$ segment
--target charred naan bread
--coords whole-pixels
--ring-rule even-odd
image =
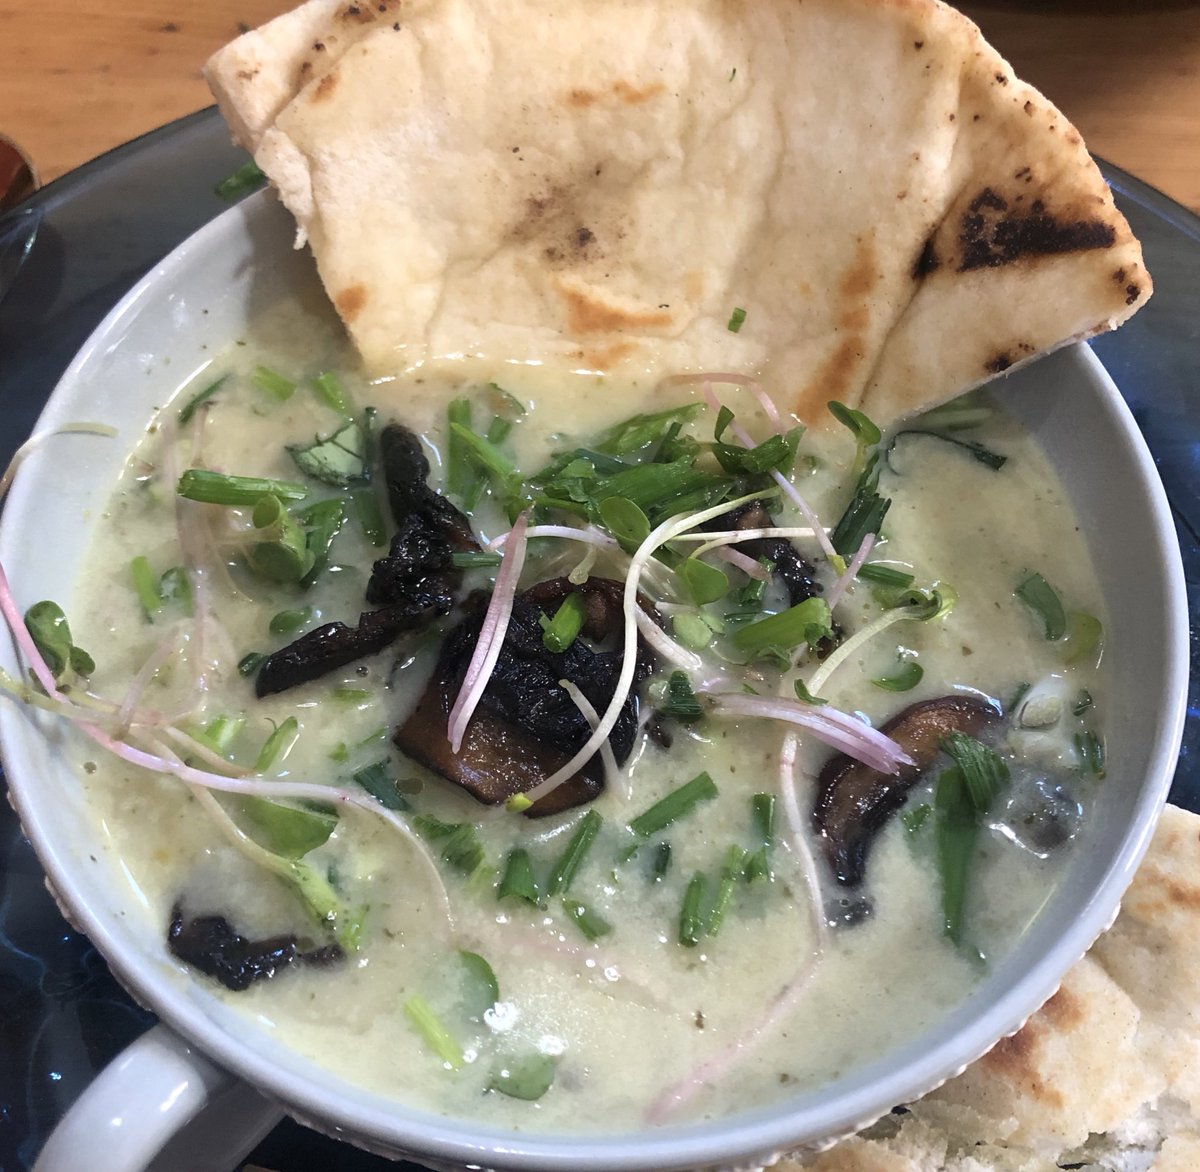
[[[1055,1172],[1059,1167],[1134,1172],[1197,1172],[1200,1159],[1200,816],[1167,806],[1147,856],[1128,891],[1116,924],[1066,977],[1058,993],[1018,1033],[1003,1041],[957,1078],[898,1115],[816,1157],[778,1165],[779,1172],[971,1172]]]
[[[544,361],[631,377],[698,369],[757,373],[780,404],[811,423],[835,397],[885,422],[934,404],[1059,345],[1115,326],[1147,299],[1151,289],[1138,246],[1074,128],[1041,95],[1020,81],[965,17],[936,0],[312,0],[216,53],[206,73],[237,139],[252,151],[310,242],[327,289],[370,369],[377,374],[462,355]],[[739,333],[728,328],[734,307],[746,311]]]

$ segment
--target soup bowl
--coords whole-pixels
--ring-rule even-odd
[[[161,934],[120,869],[98,861],[97,831],[66,743],[72,732],[46,713],[6,704],[0,714],[0,738],[11,796],[65,915],[91,938],[125,986],[164,1023],[107,1069],[49,1140],[40,1168],[145,1168],[156,1150],[193,1117],[210,1124],[196,1166],[215,1167],[249,1145],[283,1110],[320,1129],[379,1152],[440,1167],[606,1170],[714,1168],[769,1163],[782,1153],[852,1132],[951,1077],[1024,1022],[1111,921],[1145,848],[1171,780],[1184,714],[1188,641],[1182,568],[1169,508],[1149,454],[1121,396],[1089,349],[1076,345],[1008,376],[1001,397],[1052,460],[1088,540],[1111,622],[1105,652],[1113,662],[1106,780],[1096,795],[1089,842],[1017,944],[985,972],[969,996],[905,1043],[882,1053],[864,1038],[862,1062],[827,1084],[724,1118],[604,1134],[545,1133],[432,1114],[357,1087],[335,1076],[229,1005],[166,953]],[[0,526],[0,555],[20,607],[48,597],[70,606],[92,522],[156,407],[275,300],[316,281],[309,256],[291,249],[292,222],[265,192],[227,212],[192,237],[142,280],[99,326],[65,374],[39,421],[39,432],[94,418],[116,429],[116,438],[62,434],[33,451],[17,477]],[[12,675],[23,673],[16,647],[5,646],[0,662]],[[629,1061],[653,1061],[651,1042]]]

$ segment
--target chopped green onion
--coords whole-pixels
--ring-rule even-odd
[[[207,747],[220,756],[228,757],[233,745],[247,722],[244,713],[236,716],[222,715],[214,718],[199,732],[192,734],[194,739]]]
[[[672,848],[670,843],[664,840],[657,844],[652,861],[652,872],[656,881],[661,881],[667,873],[670,867],[672,855]]]
[[[676,425],[692,421],[704,407],[702,403],[694,402],[652,413],[639,414],[613,426],[603,433],[596,445],[599,452],[610,455],[632,454],[662,439]]]
[[[355,771],[352,775],[353,781],[382,804],[386,809],[404,811],[409,809],[409,804],[400,792],[387,759],[382,759]]]
[[[937,778],[934,803],[938,866],[942,887],[942,901],[945,934],[959,947],[964,944],[965,908],[969,872],[979,831],[979,818],[970,798],[961,771],[955,767],[943,771]]]
[[[159,589],[159,579],[154,573],[147,558],[143,556],[137,556],[130,562],[130,572],[139,604],[147,621],[153,622],[162,605],[162,599]]]
[[[689,813],[701,802],[717,797],[718,789],[706,770],[671,792],[629,822],[630,829],[641,838],[648,838]]]
[[[864,539],[870,534],[878,534],[891,504],[891,500],[878,494],[879,468],[879,456],[877,450],[867,460],[857,483],[854,495],[830,536],[830,541],[836,552],[844,558],[853,555],[861,546]]]
[[[424,999],[415,994],[405,1002],[403,1008],[406,1015],[435,1056],[439,1058],[446,1067],[455,1070],[459,1069],[465,1060],[462,1049],[445,1028]]]
[[[177,488],[177,495],[193,501],[229,506],[253,506],[265,496],[272,495],[284,500],[299,501],[307,495],[307,489],[303,484],[273,479],[230,475],[192,467],[182,473]]]
[[[773,794],[759,793],[752,796],[752,817],[759,840],[763,846],[770,847],[774,840],[776,799]]]
[[[302,472],[324,483],[341,488],[345,488],[364,483],[370,479],[369,458],[367,452],[367,426],[363,421],[351,420],[327,437],[317,437],[312,443],[305,445],[287,445],[287,450],[293,461]]]
[[[491,568],[499,566],[503,561],[502,554],[479,551],[463,551],[451,553],[451,563],[454,567],[463,569],[476,568]]]
[[[702,718],[703,711],[694,693],[686,673],[681,670],[670,672],[667,682],[663,700],[658,709],[660,715],[678,720],[684,723],[694,723]]]
[[[857,443],[864,449],[879,443],[882,437],[880,429],[864,412],[846,406],[837,400],[827,402],[827,408],[834,418],[849,430]]]
[[[178,414],[178,422],[181,427],[187,425],[200,407],[214,397],[229,378],[229,374],[224,374],[203,388],[189,399],[180,410]]]
[[[263,662],[268,657],[266,654],[252,651],[246,654],[239,662],[237,666],[237,670],[241,676],[246,677],[254,675]]]
[[[651,528],[650,523],[644,512],[634,501],[618,496],[614,496],[600,501],[598,507],[599,519],[626,552],[634,552],[649,535]]]
[[[266,184],[266,175],[252,159],[238,168],[214,187],[215,194],[221,198],[231,202],[239,199]]]
[[[696,946],[705,929],[706,921],[703,910],[706,896],[707,880],[703,872],[695,872],[686,889],[680,912],[678,934],[679,944],[689,947]]]
[[[1009,778],[1009,767],[996,752],[969,735],[958,732],[951,732],[939,742],[940,746],[952,759],[961,772],[976,813],[981,817],[987,812],[995,798],[1007,783]]]
[[[735,307],[732,312],[727,325],[728,332],[738,333],[746,319],[746,309],[739,307]]]
[[[874,686],[895,693],[900,693],[908,691],[915,687],[922,679],[924,672],[922,666],[914,660],[903,661],[899,669],[890,676],[876,678],[871,681]]]
[[[68,622],[62,609],[53,601],[46,600],[36,603],[27,610],[24,617],[25,626],[55,679],[59,680],[68,667],[79,675],[88,676],[95,670],[95,664],[90,655],[74,644]]]
[[[354,419],[354,409],[349,397],[343,388],[337,375],[332,372],[321,372],[313,381],[313,388],[319,399],[332,409],[348,419]]]
[[[763,846],[748,855],[744,869],[744,879],[750,883],[771,878],[771,872],[767,847]]]
[[[861,567],[857,575],[859,579],[880,585],[900,589],[904,589],[912,585],[915,576],[878,563],[867,563]]]
[[[542,630],[542,637],[545,648],[552,653],[563,653],[572,645],[582,629],[587,615],[585,599],[581,593],[571,592],[561,603],[552,619],[543,614],[538,617]]]
[[[1063,651],[1063,659],[1066,664],[1074,664],[1094,659],[1100,646],[1103,635],[1103,627],[1098,619],[1085,612],[1073,611],[1068,614],[1065,645]]]
[[[952,611],[958,600],[957,592],[947,583],[938,582],[928,590],[914,589],[888,593],[880,599],[886,609],[896,609],[902,607],[911,607],[913,611],[908,618],[914,621],[928,622],[943,617]],[[880,596],[884,595],[884,591],[880,590]]]
[[[1084,770],[1102,780],[1106,775],[1106,758],[1104,742],[1091,730],[1086,730],[1075,735],[1074,742]]]
[[[290,634],[301,628],[311,619],[313,612],[311,606],[300,609],[289,609],[278,612],[269,621],[268,628],[271,634],[279,635]]]
[[[602,823],[602,819],[599,813],[593,809],[585,813],[562,854],[551,870],[546,882],[546,895],[554,895],[567,892],[594,841]]]
[[[812,694],[804,681],[797,677],[794,681],[794,690],[798,699],[805,703],[816,705],[821,705],[829,703],[826,699]]]
[[[274,581],[286,583],[298,583],[307,578],[315,568],[316,554],[309,546],[309,536],[276,496],[268,495],[261,498],[254,507],[252,518],[254,525],[262,539],[247,552],[247,561],[255,572]]]
[[[1014,594],[1034,611],[1042,621],[1046,640],[1053,641],[1062,638],[1066,631],[1067,625],[1066,615],[1060,597],[1041,574],[1031,573],[1015,589]]]
[[[497,890],[497,899],[519,898],[535,906],[542,906],[542,900],[528,851],[523,848],[513,848],[508,854],[500,883]]]
[[[482,489],[483,480],[479,467],[471,458],[467,445],[454,430],[454,425],[471,429],[472,410],[470,401],[463,396],[452,401],[447,408],[447,420],[449,428],[446,444],[446,483],[447,491],[461,500],[474,502]]]
[[[604,918],[584,904],[576,901],[564,898],[563,906],[570,920],[589,941],[594,941],[600,937],[611,932],[612,926]]]
[[[194,603],[190,576],[184,566],[173,566],[164,571],[160,578],[158,592],[163,602],[176,602],[187,616],[193,613]]]
[[[418,815],[412,819],[414,828],[426,838],[443,843],[441,857],[449,866],[469,876],[475,874],[487,860],[484,851],[478,840],[474,826],[469,823],[447,823],[429,815]]]
[[[301,580],[303,586],[310,587],[328,565],[333,542],[345,522],[347,513],[345,502],[337,497],[317,502],[297,511],[295,517],[306,533],[305,543],[307,552],[312,558],[311,568]]]
[[[927,803],[923,803],[915,807],[904,809],[901,813],[901,820],[908,834],[916,834],[924,825],[933,811],[933,807]]]
[[[493,969],[486,959],[477,953],[460,949],[459,956],[462,963],[465,1007],[469,1017],[482,1022],[487,1012],[493,1008],[500,998],[499,984]]]
[[[553,1082],[556,1071],[555,1060],[550,1056],[538,1053],[529,1055],[519,1060],[505,1060],[493,1073],[487,1087],[488,1092],[495,1092],[524,1101],[537,1101],[548,1091]]]
[[[295,716],[289,716],[273,730],[266,740],[256,760],[255,769],[257,773],[264,773],[275,765],[277,761],[286,759],[299,737],[299,725]]]
[[[1081,689],[1073,707],[1073,712],[1076,716],[1081,715],[1093,706],[1094,701],[1092,695],[1088,689]]]
[[[349,494],[350,502],[357,524],[369,543],[376,547],[382,547],[387,543],[384,520],[378,499],[373,488],[365,487],[353,490]]]
[[[822,598],[812,597],[786,610],[738,628],[731,637],[732,644],[739,650],[756,656],[771,648],[793,649],[803,643],[813,646],[832,633],[830,609]]]
[[[714,936],[718,934],[725,915],[739,881],[743,880],[749,853],[739,846],[733,845],[728,850],[723,862],[717,892],[705,929],[708,935]]]
[[[333,699],[340,703],[351,705],[358,705],[370,700],[372,694],[369,689],[339,685],[333,688],[331,694]]]
[[[683,581],[694,603],[699,606],[718,601],[729,592],[729,580],[722,570],[706,563],[693,556],[682,560],[675,571]]]
[[[514,462],[501,451],[496,444],[472,431],[469,427],[457,422],[452,422],[450,426],[452,433],[460,439],[471,456],[483,469],[502,480],[513,476],[516,471]]]
[[[712,452],[724,470],[732,476],[754,475],[776,471],[786,474],[790,472],[795,461],[796,452],[803,429],[797,426],[784,434],[776,434],[754,447],[749,449],[716,441],[712,446]]]
[[[250,380],[260,389],[280,401],[286,401],[294,393],[297,384],[267,367],[260,365],[254,369]]]

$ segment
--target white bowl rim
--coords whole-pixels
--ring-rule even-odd
[[[1100,406],[1127,441],[1152,517],[1152,541],[1161,554],[1168,650],[1162,678],[1169,703],[1162,707],[1147,776],[1157,779],[1138,797],[1136,824],[1058,948],[1040,962],[982,1014],[975,1014],[947,1039],[886,1077],[871,1077],[871,1066],[855,1068],[850,1086],[827,1102],[825,1089],[804,1094],[801,1107],[786,1098],[768,1108],[719,1120],[615,1136],[506,1132],[397,1105],[396,1111],[374,1108],[278,1067],[232,1034],[220,1032],[179,986],[131,963],[117,931],[90,908],[87,889],[55,839],[53,822],[23,790],[20,756],[9,787],[10,797],[58,898],[137,999],[210,1056],[306,1120],[353,1142],[447,1165],[523,1169],[623,1172],[706,1167],[772,1158],[798,1145],[851,1133],[898,1104],[938,1086],[1015,1030],[1056,990],[1064,972],[1110,924],[1122,894],[1148,846],[1177,758],[1186,712],[1189,637],[1183,568],[1167,498],[1133,416],[1096,356],[1081,345],[1075,353],[1096,385]],[[129,319],[185,277],[196,256],[235,244],[269,216],[282,214],[266,192],[222,213],[187,239],[140,280],[99,324],[66,370],[40,418],[36,431],[55,419],[57,401],[79,383]],[[6,705],[0,712],[0,742],[6,763],[12,753],[14,712]],[[0,552],[6,556],[11,525],[1,525]],[[20,479],[12,492],[13,509],[21,511]]]

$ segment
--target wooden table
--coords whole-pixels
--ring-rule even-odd
[[[206,0],[186,6],[155,0],[0,0],[0,131],[16,139],[32,157],[43,180],[49,180],[121,142],[211,102],[199,70],[207,55],[246,27],[255,26],[290,6],[289,0]],[[979,0],[962,5],[1024,78],[1041,88],[1078,125],[1091,149],[1200,213],[1200,2],[1185,0]]]

